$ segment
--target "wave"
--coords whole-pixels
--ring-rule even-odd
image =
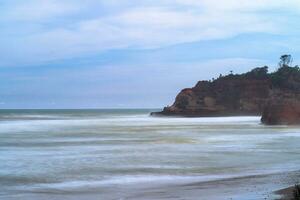
[[[82,127],[80,128],[89,127],[109,127],[113,128],[122,127],[143,127],[145,128],[150,127],[163,130],[164,127],[168,128],[174,126],[198,126],[213,125],[217,126],[228,125],[238,126],[243,124],[250,125],[258,126],[260,122],[258,117],[224,117],[202,118],[158,118],[152,117],[147,114],[136,114],[132,115],[124,114],[123,115],[107,116],[84,116],[44,115],[21,115],[6,117],[0,116],[0,132],[19,132],[49,130],[53,130],[61,128],[70,127]]]
[[[116,176],[101,180],[73,180],[61,182],[51,183],[39,183],[31,185],[27,185],[29,190],[39,191],[39,190],[52,192],[56,190],[61,191],[69,192],[70,191],[85,191],[101,187],[122,186],[137,185],[147,187],[150,185],[154,186],[165,185],[181,185],[199,183],[205,183],[219,181],[225,181],[239,179],[245,179],[245,180],[257,177],[264,177],[289,173],[299,173],[299,171],[293,168],[282,171],[277,169],[252,172],[236,174],[209,175],[192,175],[188,176],[170,175],[132,175]]]
[[[180,118],[156,117],[151,117],[148,112],[115,112],[111,114],[102,113],[78,112],[61,113],[57,112],[33,113],[13,113],[10,120],[0,120],[0,182],[0,186],[7,186],[9,191],[14,186],[25,191],[44,191],[64,189],[72,191],[77,189],[82,190],[86,188],[134,185],[152,184],[156,185],[165,183],[172,184],[210,181],[234,178],[240,178],[251,175],[266,175],[270,173],[291,170],[299,165],[299,154],[297,154],[299,146],[299,128],[289,127],[267,127],[260,124],[260,117],[247,116],[241,117]],[[8,113],[0,113],[3,118]],[[264,168],[269,170],[259,171]]]

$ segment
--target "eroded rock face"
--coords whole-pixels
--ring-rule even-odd
[[[271,95],[271,96],[267,102],[263,111],[261,120],[263,124],[272,125],[293,125],[300,124],[300,98],[298,94],[289,92],[278,92],[278,91]]]
[[[192,88],[182,90],[177,96],[173,105],[169,107],[165,107],[163,111],[156,114],[169,115],[194,116],[218,116],[241,115],[259,115],[262,113],[263,107],[268,96],[269,88],[269,79],[240,79],[238,76],[226,79],[219,79],[213,82],[203,81],[198,82],[196,86]]]
[[[182,90],[177,96],[173,106],[165,107],[162,112],[154,113],[153,114],[173,116],[176,115],[192,117],[221,116],[252,115],[262,115],[262,123],[274,125],[277,124],[300,124],[300,66],[291,67],[286,65],[271,73],[267,73],[267,67],[256,68],[247,73],[235,75],[231,74],[224,77],[221,76],[217,79],[213,81],[201,81],[197,83],[195,87]]]

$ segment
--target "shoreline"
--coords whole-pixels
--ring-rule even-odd
[[[207,117],[211,118],[218,117],[236,117],[249,116],[256,117],[260,117],[263,115],[260,113],[233,113],[227,112],[229,113],[210,113],[208,114],[204,113],[192,112],[171,112],[159,111],[157,112],[152,112],[151,111],[150,116],[157,117],[175,117],[194,118],[198,118]]]
[[[290,194],[291,187],[287,187],[292,185],[291,181],[293,177],[300,175],[300,171],[294,171],[292,172],[284,172],[272,174],[248,176],[201,182],[196,181],[181,183],[177,182],[165,184],[157,182],[133,184],[126,184],[106,186],[91,188],[86,188],[84,187],[75,189],[51,188],[41,188],[39,190],[23,193],[19,191],[18,195],[12,196],[2,196],[3,199],[12,200],[22,199],[24,200],[39,199],[44,200],[61,199],[70,200],[77,199],[81,200],[104,199],[109,200],[118,199],[145,200],[180,199],[193,200],[197,199],[206,200],[218,199],[239,200],[261,199],[270,200],[289,200],[287,194]]]

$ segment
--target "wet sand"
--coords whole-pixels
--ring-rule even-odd
[[[23,193],[20,191],[13,196],[1,196],[5,199],[12,200],[20,199],[25,200],[37,199],[44,200],[56,200],[60,199],[69,200],[81,199],[88,200],[98,199],[113,200],[162,200],[166,199],[187,200],[239,200],[280,199],[283,195],[289,193],[290,189],[281,190],[282,188],[286,188],[294,183],[294,182],[300,175],[299,170],[287,173],[280,173],[265,175],[258,175],[234,178],[204,182],[178,183],[156,184],[151,183],[141,184],[115,185],[111,187],[80,188],[67,190],[48,189],[44,191],[43,190]]]

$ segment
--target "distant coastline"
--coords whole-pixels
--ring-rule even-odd
[[[172,106],[165,107],[161,112],[153,112],[152,115],[157,116],[173,116],[196,117],[236,116],[262,116],[262,123],[271,125],[282,124],[300,124],[300,68],[297,66],[290,66],[290,55],[282,55],[278,70],[272,73],[268,73],[268,66],[256,68],[244,74],[233,74],[233,72],[225,76],[221,75],[216,79],[209,81],[200,81],[192,88],[183,89],[177,96]]]

